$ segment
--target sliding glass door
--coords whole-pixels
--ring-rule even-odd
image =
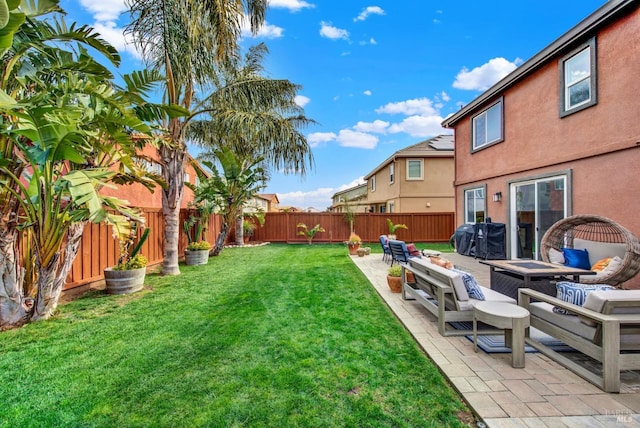
[[[557,221],[567,216],[567,177],[563,175],[514,183],[510,184],[511,216],[511,234],[510,238],[511,258],[534,259],[539,260],[539,244],[545,232]]]

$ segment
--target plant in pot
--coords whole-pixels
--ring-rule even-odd
[[[296,227],[300,229],[297,234],[301,236],[305,236],[307,240],[309,245],[311,245],[314,238],[316,234],[321,232],[325,232],[325,230],[320,224],[316,224],[313,228],[309,229],[304,223],[299,223]]]
[[[191,215],[183,224],[184,232],[187,237],[187,241],[188,243],[185,249],[185,263],[188,265],[194,265],[207,264],[211,247],[210,243],[201,239],[204,229],[204,223],[199,215]],[[192,231],[195,229],[194,235],[192,237]]]
[[[350,256],[351,255],[356,255],[361,243],[361,239],[358,234],[352,233],[351,233],[348,240],[344,243],[348,246]]]
[[[245,218],[242,223],[243,233],[243,239],[245,244],[249,242],[254,233],[256,226],[251,220]]]
[[[388,238],[391,239],[395,240],[396,238],[396,233],[397,229],[408,229],[408,227],[404,224],[395,224],[390,220],[392,219],[386,218],[389,232],[388,234]]]
[[[402,269],[400,265],[395,265],[388,268],[387,278],[387,282],[392,292],[396,293],[400,293],[402,288],[402,279],[401,277],[402,273]]]
[[[132,222],[129,239],[119,241],[119,250],[120,254],[117,265],[104,269],[104,275],[107,293],[112,294],[128,294],[140,291],[143,287],[146,274],[146,266],[148,261],[146,257],[140,253],[142,246],[147,239],[150,231],[150,228],[145,228],[140,237],[137,239],[138,223]]]

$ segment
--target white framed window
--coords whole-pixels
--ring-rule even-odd
[[[480,187],[476,188],[472,188],[464,190],[465,212],[465,223],[472,224],[484,222],[486,215],[486,192],[485,187]]]
[[[486,146],[503,141],[503,100],[502,98],[485,110],[472,118],[472,150],[477,150]]]
[[[389,202],[388,207],[388,213],[393,213],[394,211],[394,204],[393,202]]]
[[[560,116],[562,117],[573,113],[596,104],[597,103],[596,78],[596,48],[595,38],[594,37],[559,60],[560,84]]]
[[[370,179],[370,181],[371,191],[374,192],[376,188],[376,180],[375,176],[372,176]]]
[[[188,173],[184,173],[184,181],[185,183],[190,182],[190,174]]]
[[[389,175],[390,181],[389,181],[392,185],[394,182],[394,163],[391,163],[389,166],[389,171],[390,173]]]
[[[423,159],[407,159],[407,173],[406,180],[423,180]]]

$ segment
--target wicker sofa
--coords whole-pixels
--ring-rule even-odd
[[[401,263],[403,270],[403,279],[405,270],[412,272],[415,279],[414,283],[403,282],[402,295],[404,300],[415,299],[430,312],[437,317],[439,333],[443,336],[466,335],[474,334],[471,329],[457,329],[450,325],[454,322],[473,321],[473,306],[479,301],[469,296],[461,277],[458,273],[429,262],[427,258],[410,258],[407,263]],[[485,287],[480,286],[486,300],[516,303],[514,299]],[[483,330],[483,334],[503,334],[502,330],[492,329],[490,330]]]
[[[529,310],[531,326],[557,339],[579,351],[602,363],[601,373],[596,373],[584,367],[575,361],[551,349],[530,337],[525,339],[526,343],[535,348],[546,355],[607,392],[620,392],[620,370],[640,370],[640,330],[640,290],[623,290],[593,291],[589,293],[583,305],[578,306],[530,289],[519,289],[519,305]],[[553,307],[563,308],[574,313],[566,315],[554,312]]]

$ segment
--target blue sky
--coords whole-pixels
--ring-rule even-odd
[[[265,192],[277,194],[281,204],[323,210],[330,205],[332,193],[362,182],[362,178],[395,151],[441,133],[452,133],[439,126],[443,119],[460,108],[604,4],[605,0],[552,1],[548,0],[490,1],[455,0],[368,1],[352,0],[271,0],[265,24],[257,38],[245,33],[242,43],[244,47],[264,41],[271,51],[264,64],[269,77],[287,79],[302,86],[298,100],[306,115],[319,123],[304,130],[315,157],[315,167],[303,178],[275,171]],[[123,73],[143,67],[136,52],[124,39],[121,29],[127,17],[124,0],[61,0],[61,5],[68,13],[68,20],[93,26],[123,54]]]

